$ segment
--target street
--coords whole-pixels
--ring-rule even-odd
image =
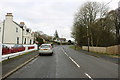
[[[55,47],[54,48],[54,54],[51,56],[39,56],[28,64],[16,72],[14,73],[10,76],[7,78],[91,78],[89,79],[94,80],[94,78],[118,78],[118,64],[113,63],[93,56],[87,55],[83,53],[81,53],[69,48],[69,46],[57,46]]]

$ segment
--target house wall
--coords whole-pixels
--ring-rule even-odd
[[[4,34],[3,43],[17,44],[17,37],[19,37],[19,44],[22,44],[22,28],[21,28],[16,24],[13,22],[13,20],[12,16],[6,16],[4,28]],[[16,32],[16,28],[18,28],[18,32]]]
[[[31,40],[31,44],[33,44],[34,36],[33,36],[31,31],[29,32],[26,31],[26,28],[24,28],[23,35],[23,45],[25,41],[25,37],[26,39],[26,44],[30,44],[30,40]]]
[[[24,23],[24,22],[19,23],[21,24],[17,24],[17,23],[13,21],[13,17],[12,13],[7,13],[4,24],[4,35],[3,34],[3,22],[0,23],[0,29],[1,27],[0,32],[0,42],[1,42],[5,44],[17,44],[17,36],[19,39],[19,44],[24,44],[25,40],[26,37],[26,44],[30,44],[30,40],[31,40],[31,44],[33,44],[34,36],[30,36],[32,35],[32,31],[30,30],[29,32],[25,31],[28,29]],[[18,32],[16,32],[16,27],[18,30]],[[2,36],[4,36],[3,39],[2,38]],[[3,40],[3,42],[1,41]],[[21,26],[22,25],[24,26]]]
[[[2,43],[2,39],[3,29],[3,22],[1,22],[0,25],[0,43]]]

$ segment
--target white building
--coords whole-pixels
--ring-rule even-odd
[[[7,13],[6,17],[4,21],[0,23],[0,42],[4,43],[5,44],[24,44],[25,40],[26,38],[26,43],[25,44],[33,44],[33,42],[34,36],[30,36],[32,35],[32,31],[28,31],[25,25],[26,24],[22,24],[25,22],[22,22],[19,24],[14,21],[13,22],[13,17],[12,13]]]

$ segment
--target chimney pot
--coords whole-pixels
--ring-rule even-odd
[[[7,13],[6,17],[7,16],[13,16],[12,13]]]
[[[25,23],[24,22],[20,22],[20,24],[24,25]]]

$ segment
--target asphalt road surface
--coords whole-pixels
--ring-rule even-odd
[[[35,59],[31,62],[16,72],[7,78],[91,78],[89,79],[94,80],[94,78],[118,78],[118,64],[113,63],[102,59],[100,58],[95,57],[81,53],[69,48],[68,46],[56,46],[58,47],[54,47],[54,52],[53,56],[40,56]]]

